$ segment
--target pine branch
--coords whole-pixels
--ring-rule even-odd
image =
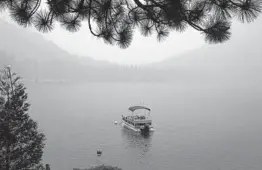
[[[94,36],[104,39],[106,43],[113,44],[113,42],[120,42],[119,37],[130,37],[127,35],[122,35],[134,31],[134,29],[139,28],[143,31],[143,35],[147,36],[151,34],[150,28],[154,27],[156,28],[160,27],[172,31],[184,31],[189,26],[203,33],[209,33],[205,35],[211,35],[210,31],[214,33],[214,29],[205,30],[206,22],[210,21],[213,17],[219,16],[226,22],[231,22],[231,20],[235,18],[243,22],[252,22],[258,17],[262,10],[262,0],[173,0],[47,0],[47,4],[48,8],[44,11],[41,10],[41,0],[30,1],[28,0],[0,0],[0,9],[4,10],[9,9],[9,13],[14,21],[15,21],[20,25],[26,27],[34,25],[38,31],[45,32],[53,31],[55,22],[60,23],[66,30],[75,32],[79,30],[82,23],[87,20],[90,33]],[[120,28],[123,24],[130,28],[129,31],[125,31],[121,33]],[[150,27],[143,27],[146,25],[140,24],[146,21],[150,21]],[[97,28],[99,32],[93,30]],[[157,29],[153,30],[159,33]],[[226,38],[222,40],[228,40]],[[218,43],[220,41],[214,41]]]

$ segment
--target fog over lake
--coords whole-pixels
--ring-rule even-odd
[[[27,90],[30,107],[30,116],[39,123],[39,128],[46,134],[43,163],[50,164],[52,170],[71,170],[75,168],[87,168],[94,165],[103,164],[117,166],[125,170],[261,170],[262,164],[262,54],[261,42],[262,36],[262,18],[260,17],[255,24],[247,24],[240,27],[240,24],[234,24],[232,38],[226,43],[214,45],[208,45],[177,55],[175,53],[181,46],[179,40],[175,41],[180,45],[175,45],[169,41],[169,45],[164,48],[174,52],[173,56],[168,57],[167,51],[158,49],[146,50],[139,42],[132,52],[124,51],[119,52],[117,57],[104,46],[93,45],[95,49],[82,43],[85,36],[79,36],[81,41],[68,41],[73,34],[57,34],[54,38],[58,41],[47,40],[45,35],[34,32],[30,29],[18,27],[9,21],[0,20],[0,70],[7,64],[12,66],[12,70],[22,77]],[[133,133],[119,125],[115,125],[114,121],[121,122],[121,116],[129,113],[128,108],[133,105],[144,105],[152,109],[151,114],[155,131],[148,136]],[[62,49],[58,42],[63,42],[72,48],[81,48],[76,44],[82,44],[83,51],[77,50],[83,53],[97,50],[96,55],[84,56],[70,52],[67,48]],[[119,59],[119,63],[129,63],[123,65],[97,60],[108,56],[112,61]],[[142,65],[133,65],[132,61],[140,59],[152,64]],[[103,151],[102,156],[98,158],[96,153],[99,148]],[[161,62],[149,61],[152,56],[157,57]],[[195,45],[199,46],[200,41],[195,40]]]
[[[53,170],[72,170],[73,167],[86,168],[92,165],[103,164],[115,165],[126,170],[157,170],[161,169],[170,170],[220,170],[260,170],[262,166],[262,135],[262,114],[262,88],[254,84],[225,84],[209,85],[158,83],[101,83],[41,84],[27,83],[29,95],[29,100],[32,105],[30,112],[33,118],[37,120],[41,129],[46,133],[47,138],[44,154],[44,162],[49,162]],[[149,136],[136,135],[118,125],[113,124],[115,120],[120,121],[122,114],[127,114],[129,105],[142,104],[149,106],[152,110],[151,114],[156,131]],[[96,152],[100,148],[103,152],[102,157],[97,157]]]

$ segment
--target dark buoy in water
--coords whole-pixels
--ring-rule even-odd
[[[102,151],[101,150],[97,150],[97,156],[101,156],[102,155]]]

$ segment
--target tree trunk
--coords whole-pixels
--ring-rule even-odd
[[[6,158],[6,170],[10,170],[10,145],[8,141],[7,145]]]

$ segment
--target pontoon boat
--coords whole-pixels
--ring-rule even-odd
[[[148,108],[143,106],[131,106],[133,107],[129,107],[129,111],[131,111],[131,115],[127,116],[123,116],[122,114],[122,126],[126,127],[136,132],[147,132],[154,131],[152,124],[152,120],[150,118],[150,111],[152,111]],[[142,114],[141,112],[142,110]]]

